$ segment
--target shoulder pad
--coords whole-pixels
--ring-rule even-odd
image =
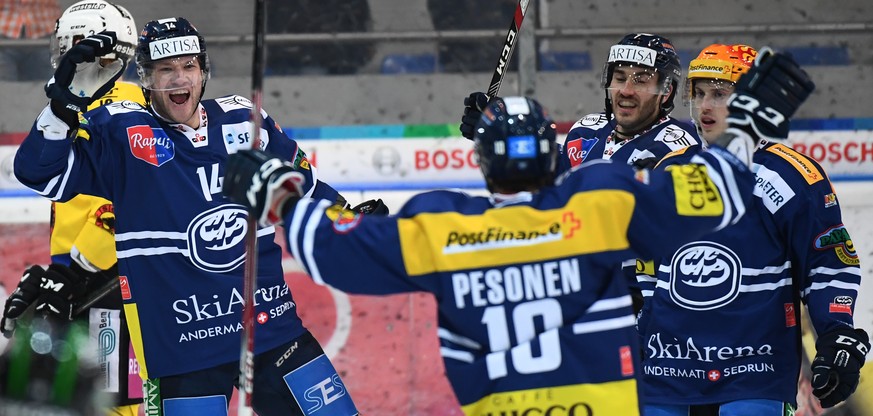
[[[827,178],[824,172],[819,168],[818,164],[807,156],[781,143],[774,143],[765,146],[764,150],[777,156],[784,160],[790,165],[795,168],[806,181],[810,185],[814,184]]]

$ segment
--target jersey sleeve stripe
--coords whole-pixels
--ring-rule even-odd
[[[616,318],[613,318],[590,322],[573,324],[573,334],[584,334],[588,333],[601,332],[634,326],[636,324],[636,320],[635,316],[631,314]]]

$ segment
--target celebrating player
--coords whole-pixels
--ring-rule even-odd
[[[114,228],[115,219],[111,203],[104,198],[81,194],[66,203],[52,203],[51,258],[53,264],[46,270],[39,266],[33,266],[24,273],[24,278],[5,305],[2,329],[8,335],[14,330],[16,320],[32,304],[41,311],[63,319],[73,319],[72,312],[76,303],[95,294],[102,286],[117,280]],[[136,375],[131,381],[140,384],[129,389],[129,368],[137,366],[129,363],[136,359],[131,351],[128,330],[123,312],[121,294],[117,288],[96,303],[82,315],[89,328],[91,339],[101,342],[92,346],[97,350],[104,381],[102,388],[113,394],[117,407],[111,413],[117,415],[137,415],[137,403],[142,402],[140,378]],[[132,58],[136,42],[137,28],[132,16],[124,7],[101,0],[83,0],[68,7],[57,21],[51,43],[52,67],[57,68],[63,54],[87,36],[104,31],[113,31],[117,37],[117,42],[112,52],[101,58],[103,65],[111,65],[117,58],[126,64]],[[144,103],[143,93],[136,84],[120,81],[90,105],[89,110],[108,103],[126,100]],[[79,291],[79,296],[72,300],[69,295],[58,296],[52,289],[39,286],[49,280],[66,286],[65,291]]]
[[[54,76],[46,88],[50,103],[42,112],[15,157],[15,176],[24,184],[53,200],[64,201],[81,192],[112,199],[117,220],[115,237],[124,306],[145,385],[145,413],[160,412],[164,415],[227,415],[227,404],[238,381],[240,347],[244,243],[247,225],[245,209],[225,199],[220,192],[227,156],[252,147],[251,101],[237,95],[201,101],[211,68],[204,39],[193,25],[183,17],[149,21],[140,34],[135,53],[137,69],[147,106],[128,101],[109,104],[78,117],[75,113],[111,87],[123,69],[122,62],[97,68],[93,60],[111,52],[117,41],[114,34],[105,32],[83,39],[63,55]],[[300,415],[317,409],[332,416],[357,414],[347,389],[314,337],[306,330],[299,318],[281,266],[281,249],[274,241],[274,226],[257,229],[259,253],[257,276],[253,409],[260,415]],[[318,179],[305,154],[263,110],[260,148],[293,161],[294,169],[306,178],[305,195],[345,203],[335,190]]]
[[[788,136],[789,119],[815,86],[791,58],[765,50],[758,55],[750,46],[713,44],[704,49],[689,67],[688,91],[693,119],[703,137],[712,143],[725,132],[758,138],[746,149],[735,149],[753,159],[756,182],[754,202],[739,223],[684,245],[671,256],[657,261],[656,276],[639,276],[646,302],[638,323],[643,342],[642,390],[647,415],[664,416],[707,415],[793,415],[802,353],[800,341],[801,303],[806,304],[817,335],[817,354],[812,363],[812,389],[823,407],[831,407],[846,399],[859,383],[859,372],[870,346],[866,332],[853,327],[853,312],[861,277],[857,253],[841,218],[839,202],[821,165],[782,143]],[[664,159],[671,164],[685,157],[681,155]]]
[[[452,191],[432,191],[412,197],[396,216],[363,216],[316,199],[300,198],[306,180],[290,164],[258,150],[232,154],[222,191],[232,200],[248,206],[264,222],[284,220],[290,250],[314,280],[356,294],[384,294],[422,291],[434,294],[438,307],[438,333],[447,376],[467,415],[549,413],[629,415],[641,414],[637,399],[638,343],[626,280],[615,278],[619,261],[639,253],[665,253],[702,233],[734,222],[752,193],[751,173],[723,148],[700,154],[693,164],[676,165],[668,172],[637,171],[626,165],[607,161],[586,165],[554,180],[558,154],[554,124],[536,101],[521,96],[494,99],[483,112],[474,137],[476,155],[491,195],[483,198]],[[340,252],[345,261],[335,261]]]
[[[669,39],[658,35],[632,32],[611,47],[602,74],[602,86],[605,92],[605,111],[584,116],[572,126],[561,150],[557,171],[561,173],[588,160],[609,159],[642,167],[652,167],[668,153],[691,146],[700,146],[700,140],[692,127],[685,122],[670,118],[682,71],[678,56]],[[460,129],[465,137],[472,139],[477,122],[488,97],[478,91],[465,99],[465,108]],[[623,262],[626,277],[634,286],[637,260],[630,259]],[[642,298],[635,288],[634,293],[635,311],[641,308]]]

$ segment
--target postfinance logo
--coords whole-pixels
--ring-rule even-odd
[[[633,195],[620,191],[591,191],[574,195],[564,206],[551,209],[539,209],[529,206],[515,206],[492,209],[476,214],[465,214],[454,212],[424,213],[397,221],[405,265],[410,275],[496,267],[506,264],[508,257],[519,263],[541,261],[548,258],[562,258],[628,248],[626,233],[633,207]]]

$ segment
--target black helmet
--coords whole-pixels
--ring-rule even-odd
[[[149,21],[144,27],[139,36],[135,54],[137,66],[137,72],[147,98],[151,84],[152,66],[153,62],[160,60],[174,57],[196,55],[203,73],[202,82],[202,88],[204,89],[209,78],[210,70],[210,65],[207,53],[205,39],[187,19],[180,17]]]
[[[556,132],[555,123],[546,115],[542,106],[533,99],[525,97],[505,97],[493,99],[482,113],[473,138],[479,165],[490,191],[494,191],[496,185],[502,193],[538,189],[553,182],[555,174],[557,155]]]
[[[17,325],[8,349],[0,357],[0,415],[26,414],[80,416],[103,414],[112,406],[112,397],[100,387],[100,373],[96,355],[87,352],[97,347],[90,345],[87,324],[83,322],[62,322],[35,316],[22,317],[24,323]]]
[[[601,87],[605,88],[611,84],[614,68],[620,64],[626,64],[656,69],[659,75],[659,90],[663,93],[668,92],[668,87],[673,86],[668,101],[661,106],[661,114],[666,115],[674,108],[673,99],[676,93],[678,83],[682,75],[680,60],[670,40],[662,36],[644,33],[632,33],[624,36],[621,40],[610,48],[609,56],[603,70]],[[608,91],[606,97],[606,113],[611,114],[611,105]]]

